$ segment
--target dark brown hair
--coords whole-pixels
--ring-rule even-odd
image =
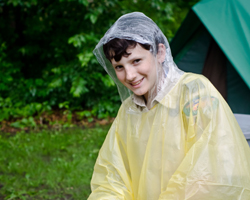
[[[128,56],[131,54],[127,52],[127,50],[130,47],[134,48],[138,43],[143,49],[150,50],[150,45],[148,44],[143,44],[136,42],[132,40],[128,40],[124,39],[114,38],[104,45],[103,46],[103,50],[105,55],[107,59],[111,62],[112,58],[113,59],[117,62],[118,61],[120,61],[122,56]]]

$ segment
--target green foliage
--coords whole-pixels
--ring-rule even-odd
[[[93,171],[94,164],[100,148],[103,142],[109,127],[105,126],[91,129],[70,129],[62,131],[44,131],[36,133],[18,133],[14,136],[0,137],[0,185],[1,183],[0,195],[0,199],[87,199],[90,192],[90,181]]]
[[[0,107],[2,108],[0,114],[0,121],[6,119],[8,120],[10,116],[17,118],[32,116],[32,115],[37,114],[39,115],[45,111],[47,111],[51,110],[51,108],[49,104],[48,106],[48,102],[38,103],[31,103],[26,105],[20,104],[23,102],[18,102],[14,104],[13,103],[10,98],[8,98],[4,99],[0,97]]]
[[[185,16],[188,10],[197,0],[190,1],[176,0],[167,1],[161,0],[154,0],[150,1],[144,0],[123,1],[117,0],[94,1],[88,0],[55,0],[51,1],[47,0],[42,1],[32,0],[0,0],[0,29],[5,31],[0,31],[0,121],[12,117],[26,117],[56,108],[66,108],[72,111],[75,110],[81,111],[88,110],[93,110],[91,114],[101,118],[109,115],[115,116],[119,106],[120,102],[116,87],[114,83],[98,63],[92,52],[95,46],[106,31],[115,21],[119,17],[123,14],[134,11],[139,11],[143,12],[154,20],[159,26],[169,39],[171,39]]]
[[[22,118],[22,120],[18,121],[12,123],[11,126],[16,128],[20,128],[22,129],[26,127],[36,127],[36,124],[33,118],[34,117],[31,117],[27,118]]]
[[[92,116],[92,113],[90,111],[86,110],[87,111],[83,111],[77,112],[77,114],[79,118],[79,119],[83,119],[85,116],[88,120],[88,122],[92,122],[94,120]]]

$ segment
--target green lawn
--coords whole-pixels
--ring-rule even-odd
[[[90,187],[89,185],[93,170],[93,167],[100,148],[110,127],[108,125],[89,129],[71,129],[60,131],[50,131],[46,130],[35,133],[18,133],[14,136],[0,135],[0,199],[81,199],[86,200],[90,192]]]

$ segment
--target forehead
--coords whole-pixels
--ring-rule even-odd
[[[144,53],[149,52],[150,54],[150,51],[145,49],[146,48],[144,48],[139,44],[137,43],[135,47],[128,47],[126,51],[128,52],[126,53],[130,53],[132,54],[139,53],[137,54],[141,53]]]
[[[125,61],[129,61],[135,59],[144,58],[148,58],[153,57],[153,54],[148,50],[144,49],[141,45],[138,44],[134,47],[128,47],[126,51],[129,55],[126,55],[122,56],[120,61],[116,61],[115,62],[114,57],[111,61],[112,64],[115,64],[120,63]],[[112,53],[114,53],[113,51]]]

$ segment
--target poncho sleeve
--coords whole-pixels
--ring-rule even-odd
[[[127,167],[127,158],[117,132],[117,123],[119,123],[119,112],[117,117],[113,123],[109,131],[101,149],[100,150],[94,169],[94,171],[91,182],[91,188],[92,192],[88,199],[89,200],[133,200],[132,196],[130,180]],[[122,110],[122,107],[119,109]]]
[[[167,186],[166,190],[162,192],[159,199],[178,200],[186,199],[191,200],[209,200],[236,199],[245,200],[250,199],[250,170],[249,147],[239,126],[233,114],[224,99],[206,78],[200,76],[192,80],[188,80],[183,84],[180,105],[182,109],[182,117],[186,140],[186,144],[185,148],[186,154],[180,165],[172,176]]]

